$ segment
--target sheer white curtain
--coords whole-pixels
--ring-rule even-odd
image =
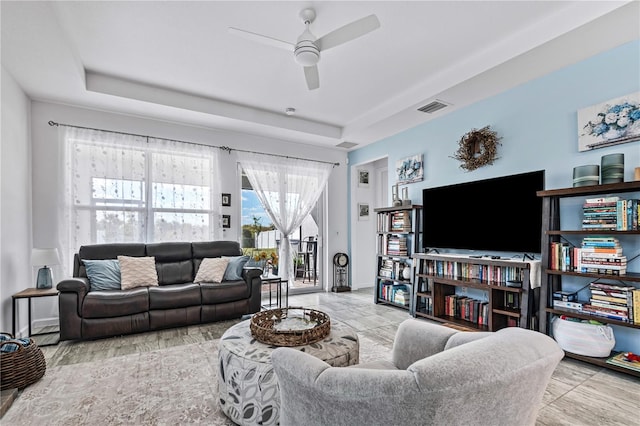
[[[61,170],[64,193],[58,214],[62,263],[67,274],[71,274],[72,256],[82,244],[125,242],[198,241],[221,238],[218,152],[216,148],[174,141],[89,129],[61,126],[59,132],[62,153]]]
[[[290,236],[300,225],[315,205],[325,186],[333,168],[332,164],[252,153],[238,152],[239,161],[253,188],[267,213],[276,227],[282,234],[279,257],[281,261],[279,271],[285,271],[281,276],[291,284],[295,276],[293,270],[292,248],[290,242]]]

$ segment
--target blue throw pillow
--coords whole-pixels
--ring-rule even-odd
[[[245,265],[249,261],[249,256],[237,256],[233,257],[227,257],[229,260],[224,276],[223,281],[233,281],[242,280],[242,271]]]
[[[117,259],[107,259],[105,260],[82,260],[85,266],[88,279],[89,279],[91,291],[100,290],[121,290],[121,279],[120,266]]]

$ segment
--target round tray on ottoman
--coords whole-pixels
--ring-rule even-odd
[[[300,307],[289,307],[267,310],[254,314],[250,323],[250,329],[253,336],[260,342],[271,345],[292,347],[305,345],[322,340],[330,333],[330,319],[327,314],[317,310]]]

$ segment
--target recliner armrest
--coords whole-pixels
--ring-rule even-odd
[[[246,267],[242,269],[242,278],[248,283],[250,283],[253,279],[261,276],[262,274],[262,268]]]
[[[59,282],[56,287],[60,294],[59,302],[61,319],[66,314],[66,310],[69,309],[69,312],[76,312],[77,316],[81,316],[82,308],[85,296],[86,296],[90,289],[90,284],[88,278],[80,277],[71,278],[65,279]],[[75,297],[68,295],[70,293],[75,293]],[[66,308],[61,307],[66,305]]]
[[[441,325],[434,324],[418,319],[407,319],[399,325],[394,341],[392,353],[392,363],[399,369],[403,370],[418,360],[422,359],[443,351],[450,337],[459,332],[455,330]]]
[[[58,291],[63,292],[67,292],[86,293],[90,290],[90,286],[88,278],[80,277],[71,278],[65,279],[59,282],[56,287]]]
[[[261,308],[261,291],[262,281],[261,277],[262,273],[262,269],[258,268],[245,267],[242,271],[242,277],[246,282],[250,292],[249,301],[249,313],[259,312]]]

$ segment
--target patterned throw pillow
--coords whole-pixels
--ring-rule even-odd
[[[155,257],[140,257],[118,256],[118,261],[120,265],[121,279],[121,288],[124,290],[138,287],[149,286],[158,286],[158,278],[155,266]]]
[[[229,262],[229,258],[204,258],[201,263],[193,283],[210,282],[222,282],[227,266]]]

